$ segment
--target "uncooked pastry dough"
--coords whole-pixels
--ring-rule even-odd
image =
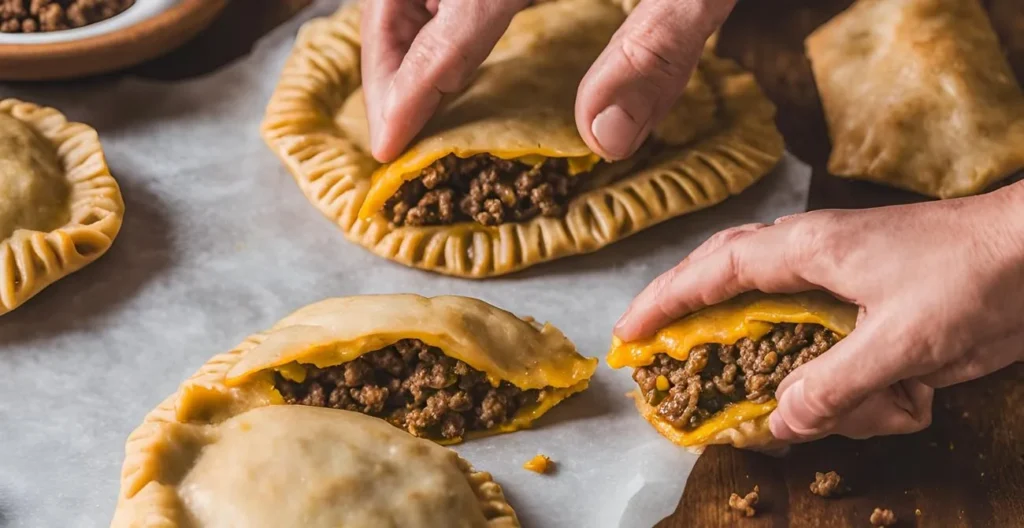
[[[771,169],[781,157],[784,144],[774,124],[774,107],[763,95],[752,76],[731,62],[706,53],[682,101],[654,132],[662,147],[653,157],[649,150],[629,161],[599,166],[585,177],[585,190],[570,202],[563,217],[539,217],[523,222],[489,226],[468,222],[443,226],[394,227],[377,211],[394,190],[431,161],[453,151],[464,155],[482,151],[507,156],[532,155],[582,157],[593,154],[577,135],[572,105],[579,79],[625,17],[622,8],[606,0],[558,0],[540,4],[520,13],[467,91],[451,97],[427,126],[425,134],[397,161],[382,168],[367,154],[365,117],[360,102],[360,47],[358,6],[350,4],[330,18],[311,21],[303,28],[268,108],[262,127],[263,138],[289,169],[307,198],[351,239],[379,255],[410,266],[468,278],[494,277],[567,256],[591,252],[660,222],[713,205],[746,189]],[[360,209],[370,220],[359,219]]]
[[[297,361],[315,365],[337,364],[404,338],[418,338],[486,373],[489,378],[505,380],[524,388],[555,387],[537,409],[521,411],[515,422],[486,433],[508,432],[528,425],[557,402],[586,387],[597,360],[582,357],[558,329],[519,318],[476,299],[409,295],[371,295],[327,300],[300,309],[265,332],[255,334],[228,353],[215,356],[146,418],[128,439],[114,528],[141,526],[195,528],[228,526],[423,527],[516,527],[520,525],[499,486],[446,448],[413,436],[377,418],[341,410],[285,404],[271,382],[273,369]]]
[[[50,284],[94,261],[107,251],[120,230],[124,212],[124,204],[118,185],[110,174],[95,130],[83,124],[68,122],[58,111],[13,99],[0,100],[0,316],[16,308]]]

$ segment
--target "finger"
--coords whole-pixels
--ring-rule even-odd
[[[674,281],[675,276],[685,272],[686,268],[693,262],[701,259],[712,253],[728,243],[748,234],[767,226],[759,223],[750,223],[726,229],[715,234],[704,242],[688,255],[677,265],[655,279],[644,291],[661,291]],[[649,294],[642,293],[632,302],[630,307],[615,326],[615,334],[621,336],[620,331],[629,319],[627,315],[636,310],[642,308],[636,307],[641,303],[645,303]],[[673,320],[672,314],[664,313],[657,320],[648,323],[654,330],[664,325],[653,326],[659,322]]]
[[[396,158],[434,113],[443,95],[461,90],[467,85],[475,71],[487,56],[510,23],[514,15],[528,4],[530,0],[495,0],[484,2],[472,0],[446,0],[439,3],[436,15],[426,23],[410,44],[383,98],[383,104],[376,133],[372,137],[373,156],[383,161]]]
[[[657,120],[664,115],[683,92],[701,54],[706,40],[717,27],[734,4],[736,0],[714,1],[646,0],[640,3],[617,32],[581,82],[577,95],[576,118],[580,134],[592,149],[606,159],[622,159],[632,155],[647,136]]]
[[[923,383],[934,388],[942,388],[976,379],[1006,367],[1016,362],[1024,349],[1024,338],[1020,333],[1007,336],[989,345],[973,350],[932,373],[917,378]]]
[[[769,421],[774,436],[786,439],[805,439],[816,438],[835,430],[837,419],[862,404],[868,396],[919,374],[921,351],[914,349],[918,341],[887,324],[886,317],[868,321],[819,357],[799,367],[776,391],[778,406]]]
[[[680,265],[700,259],[710,254],[723,246],[727,243],[747,234],[761,229],[768,226],[762,223],[750,223],[728,228],[713,235],[687,256]]]
[[[775,225],[781,224],[787,222],[798,219],[807,214],[808,213],[799,213],[787,215],[777,218],[774,222]]]
[[[371,139],[383,132],[383,111],[384,99],[393,78],[418,33],[430,20],[436,10],[436,3],[430,5],[414,0],[378,0],[364,3],[361,24],[361,59],[362,81]]]
[[[788,239],[790,231],[784,226],[767,226],[723,242],[722,246],[699,259],[691,259],[684,268],[675,268],[652,283],[638,295],[616,326],[615,335],[626,341],[632,341],[649,335],[677,318],[705,307],[725,301],[745,291],[759,290],[771,293],[782,293],[804,291],[819,287],[802,277],[802,268],[806,263],[790,256]]]
[[[858,405],[848,412],[836,418],[832,427],[810,436],[792,435],[778,440],[791,443],[810,441],[833,434],[837,434],[851,438],[860,439],[883,435],[907,434],[919,431],[930,425],[932,416],[933,389],[913,380],[906,380],[890,387],[871,393]]]

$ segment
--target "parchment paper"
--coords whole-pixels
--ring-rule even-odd
[[[116,500],[125,439],[141,418],[205,361],[302,306],[329,296],[409,291],[429,295],[453,293],[478,297],[520,314],[556,323],[585,354],[603,358],[590,389],[553,410],[532,430],[470,442],[456,449],[478,467],[496,475],[526,527],[649,527],[673,511],[696,458],[655,434],[623,395],[634,386],[627,371],[613,371],[603,364],[614,322],[639,290],[717,230],[747,222],[766,221],[804,209],[810,169],[789,157],[767,179],[720,206],[668,222],[592,255],[567,259],[503,279],[475,282],[446,278],[392,264],[348,242],[308,202],[257,134],[262,113],[301,21],[330,12],[338,1],[322,1],[265,39],[252,55],[205,78],[169,83],[131,79],[91,81],[73,88],[0,85],[0,93],[60,108],[73,119],[96,126],[127,203],[126,223],[111,252],[94,265],[52,286],[35,299],[0,320],[0,527],[91,527],[108,525]],[[539,452],[559,463],[556,475],[542,476],[523,470],[520,465]]]

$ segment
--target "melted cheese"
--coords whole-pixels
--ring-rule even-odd
[[[513,431],[525,427],[563,399],[586,388],[599,360],[581,356],[571,342],[556,327],[522,319],[477,299],[452,296],[427,298],[416,295],[372,295],[326,300],[303,308],[279,322],[220,376],[235,400],[254,406],[283,403],[283,399],[274,386],[274,373],[296,382],[304,381],[310,366],[324,368],[341,365],[405,339],[417,339],[484,373],[493,387],[505,381],[523,390],[544,389],[543,396],[535,405],[522,408],[510,422],[485,432],[489,434]],[[183,398],[184,403],[179,402],[178,415],[183,422],[190,415],[206,416],[223,412],[224,402],[212,406],[188,403],[193,398]],[[196,386],[195,395],[202,395],[207,389]]]
[[[548,472],[553,468],[553,464],[550,458],[542,454],[538,454],[530,460],[523,464],[523,468],[530,471],[543,474]]]
[[[449,439],[432,439],[443,445],[455,444],[465,440],[512,432],[528,428],[538,419],[556,405],[573,394],[583,391],[589,386],[589,380],[585,379],[569,387],[545,389],[536,403],[521,408],[512,419],[507,422],[485,430],[469,431],[465,437],[457,437]],[[273,372],[280,373],[284,378],[300,383],[306,378],[307,366],[293,362],[260,373],[251,379],[245,388],[261,393],[263,399],[271,404],[284,404],[284,398],[274,386]],[[315,366],[322,368],[337,365],[322,363]],[[498,381],[491,379],[492,385],[498,386]]]
[[[775,323],[808,323],[821,325],[842,336],[848,335],[856,323],[857,307],[841,302],[819,291],[793,295],[773,296],[757,293],[743,295],[721,304],[704,309],[667,326],[648,338],[626,343],[615,337],[606,361],[612,368],[635,367],[650,365],[658,353],[664,353],[678,360],[686,360],[691,349],[700,345],[713,343],[731,345],[744,338],[759,339],[768,333]]]
[[[373,174],[371,186],[365,201],[359,211],[359,217],[365,220],[370,218],[384,207],[385,202],[397,192],[403,183],[420,177],[422,170],[438,160],[450,154],[454,154],[461,158],[466,158],[479,154],[489,154],[502,159],[515,160],[531,166],[542,163],[549,158],[567,158],[569,174],[573,176],[590,171],[602,159],[594,153],[582,155],[571,155],[539,146],[531,151],[513,150],[494,150],[483,152],[460,150],[445,152],[422,153],[413,148],[393,163],[383,166]]]

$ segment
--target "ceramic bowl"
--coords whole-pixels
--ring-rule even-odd
[[[15,33],[0,33],[0,80],[15,81],[33,81],[67,79],[109,72],[135,65],[163,54],[183,44],[209,25],[229,0],[136,0],[134,5],[115,17],[84,27],[60,31],[27,34]]]

